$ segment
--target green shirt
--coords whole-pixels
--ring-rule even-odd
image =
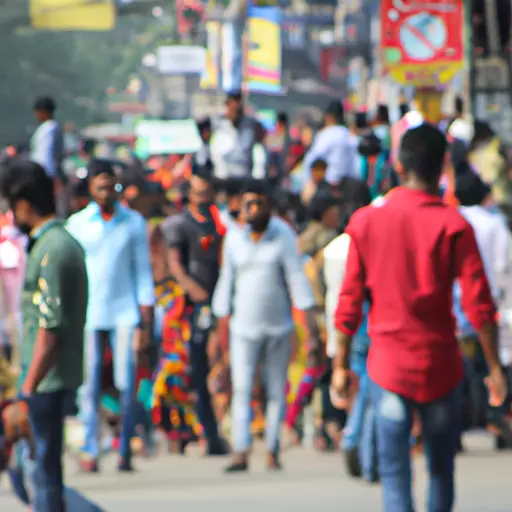
[[[56,331],[59,347],[56,364],[47,374],[37,388],[37,392],[50,392],[62,389],[76,390],[83,382],[84,328],[85,324],[88,292],[87,277],[84,252],[78,242],[65,229],[62,221],[54,219],[44,224],[32,237],[32,245],[28,259],[23,296],[23,323],[22,360],[25,373],[31,361],[39,329]]]

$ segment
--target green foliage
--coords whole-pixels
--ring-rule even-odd
[[[10,19],[5,18],[0,13],[0,61],[2,65],[2,77],[0,81],[0,146],[28,139],[34,127],[32,107],[35,98],[40,95],[51,95],[58,104],[57,118],[64,123],[72,122],[78,129],[88,124],[108,121],[109,115],[106,107],[107,89],[111,87],[122,91],[131,76],[138,72],[142,58],[146,53],[154,51],[158,45],[168,43],[171,35],[171,27],[157,23],[153,17],[141,15],[119,18],[115,31],[103,33],[71,32],[43,32],[9,26]]]

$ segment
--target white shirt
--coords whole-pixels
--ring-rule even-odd
[[[56,172],[54,158],[54,147],[56,132],[58,125],[56,121],[52,120],[48,120],[38,127],[31,140],[31,160],[41,165],[46,171],[49,176],[54,176]]]
[[[360,178],[357,167],[357,148],[349,131],[345,126],[328,126],[316,134],[312,145],[305,157],[304,162],[304,168],[307,174],[310,174],[311,166],[316,159],[322,159],[326,161],[328,165],[325,178],[328,183],[335,184],[345,177]]]
[[[324,248],[323,254],[324,258],[324,265],[323,269],[326,288],[325,313],[326,318],[327,340],[327,355],[332,358],[337,354],[336,331],[334,324],[334,317],[342,284],[345,276],[345,270],[350,244],[350,236],[344,233],[336,238]]]
[[[460,212],[473,228],[482,260],[493,298],[498,305],[505,287],[505,282],[509,268],[509,253],[510,247],[509,240],[510,234],[507,226],[501,215],[492,212],[483,206],[478,205],[469,207],[461,207]]]
[[[473,228],[486,274],[493,297],[500,312],[499,335],[500,358],[503,364],[508,365],[512,364],[512,311],[511,307],[512,293],[509,271],[510,253],[510,233],[504,219],[500,214],[491,212],[483,206],[473,206],[469,207],[461,207],[460,211]]]

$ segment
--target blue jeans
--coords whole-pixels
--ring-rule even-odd
[[[412,491],[412,473],[410,451],[410,436],[414,412],[418,411],[421,421],[425,452],[430,479],[427,512],[451,512],[455,500],[454,477],[454,462],[458,435],[460,427],[460,389],[456,388],[441,399],[427,403],[417,403],[384,389],[375,383],[370,382],[372,397],[375,409],[379,470],[383,488],[384,512],[415,512]]]
[[[64,493],[62,459],[63,452],[64,422],[72,392],[64,390],[53,392],[35,394],[27,400],[29,412],[29,419],[34,441],[34,461],[33,476],[34,496],[32,511],[37,512],[65,512],[63,491]]]
[[[363,368],[354,369],[358,375],[359,379],[359,390],[353,404],[348,417],[342,441],[342,450],[347,451],[358,449],[360,465],[364,479],[371,482],[377,480],[377,462],[376,429],[375,412],[370,399],[370,381],[364,365]]]
[[[232,422],[233,448],[236,453],[244,453],[248,451],[251,445],[250,423],[251,419],[251,402],[256,369],[263,356],[264,384],[267,398],[266,421],[265,433],[267,450],[272,453],[277,453],[279,448],[279,436],[281,423],[284,417],[286,405],[286,388],[291,347],[289,333],[285,335],[254,340],[234,336],[230,344],[231,374],[233,391],[232,404]]]
[[[97,459],[100,453],[99,442],[99,414],[104,354],[107,342],[112,346],[113,361],[114,383],[121,396],[121,415],[120,456],[124,458],[130,458],[130,442],[134,432],[134,427],[136,398],[135,394],[136,372],[136,359],[133,345],[134,327],[121,327],[110,331],[88,331],[86,338],[86,381],[83,399],[83,414],[85,426],[85,445],[82,451],[93,459]]]

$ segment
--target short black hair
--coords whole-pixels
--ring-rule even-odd
[[[403,103],[399,105],[399,112],[400,118],[404,117],[409,111],[410,109],[408,104],[407,103]]]
[[[266,180],[262,180],[253,178],[249,178],[245,180],[242,190],[242,194],[252,193],[253,194],[264,196],[271,198],[271,190],[269,184]]]
[[[105,174],[111,177],[115,177],[115,171],[113,166],[111,162],[105,159],[98,158],[94,158],[89,161],[87,168],[89,180],[104,174]]]
[[[313,169],[320,168],[327,169],[328,165],[327,161],[321,158],[317,158],[312,162],[311,167]]]
[[[226,101],[232,100],[240,102],[243,98],[241,91],[231,91],[226,94]]]
[[[277,116],[277,120],[278,122],[287,126],[289,123],[289,119],[288,115],[284,112],[279,112]]]
[[[198,164],[197,162],[193,162],[191,172],[192,175],[200,178],[212,184],[214,183],[213,168],[213,164],[209,158],[204,164]]]
[[[445,156],[447,149],[447,140],[444,134],[436,127],[427,123],[425,123],[417,127],[410,129],[403,135],[400,146],[399,155],[399,160],[406,172],[412,172],[416,174],[421,181],[431,183],[439,179],[442,172]]]
[[[245,179],[240,177],[230,177],[223,183],[224,187],[223,187],[225,191],[228,198],[232,198],[241,195],[245,185]]]
[[[207,117],[197,121],[197,126],[199,131],[201,132],[205,130],[211,130],[212,128],[212,123],[211,118]]]
[[[325,114],[331,116],[335,119],[338,124],[344,124],[344,109],[341,101],[332,101],[326,108]]]
[[[367,113],[365,112],[356,112],[354,118],[354,123],[356,128],[359,129],[364,129],[368,128],[368,124]]]
[[[312,198],[308,208],[309,218],[314,221],[321,221],[323,217],[328,210],[333,207],[339,207],[339,200],[332,195],[331,193],[323,191],[319,191]]]
[[[455,113],[458,114],[463,114],[464,110],[464,102],[462,97],[458,96],[455,99]]]
[[[56,107],[56,103],[51,97],[47,96],[41,96],[36,99],[33,106],[33,110],[38,111],[45,111],[51,114],[55,113]]]
[[[7,201],[12,209],[18,200],[24,200],[28,202],[33,210],[42,217],[56,214],[56,206],[53,181],[48,175],[43,167],[37,163],[23,158],[15,158],[9,164],[0,179],[0,193]]]
[[[471,206],[480,205],[491,192],[490,187],[482,181],[482,179],[471,168],[467,162],[461,162],[456,169],[455,186],[455,194],[462,207],[463,206]]]
[[[377,107],[376,117],[378,121],[379,122],[385,124],[390,124],[389,111],[389,109],[387,105],[379,104]]]

